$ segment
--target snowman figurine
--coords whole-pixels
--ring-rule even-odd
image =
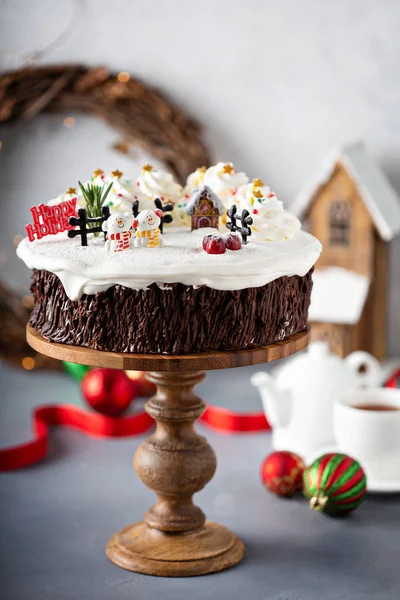
[[[132,227],[137,230],[136,231],[135,247],[146,247],[148,248],[163,247],[164,243],[161,235],[159,227],[163,213],[159,208],[154,210],[147,210],[141,211],[133,221]]]
[[[113,213],[102,225],[103,231],[107,232],[105,248],[110,252],[119,252],[131,249],[134,247],[133,234],[131,230],[133,219],[132,214],[128,213]]]

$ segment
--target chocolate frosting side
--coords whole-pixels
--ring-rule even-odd
[[[102,350],[118,352],[184,354],[218,349],[227,350],[243,349],[269,344],[283,339],[306,328],[312,285],[312,269],[303,277],[282,277],[264,286],[233,291],[221,291],[202,286],[196,289],[179,283],[169,285],[165,290],[153,283],[147,290],[134,290],[118,285],[92,295],[83,295],[79,301],[73,302],[67,297],[63,285],[56,275],[46,271],[34,270],[31,289],[34,297],[34,307],[29,323],[45,338],[50,341]]]

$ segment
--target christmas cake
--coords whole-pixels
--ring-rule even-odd
[[[306,328],[312,283],[312,270],[322,248],[318,240],[301,229],[299,221],[285,209],[273,192],[259,179],[250,180],[244,173],[236,172],[231,163],[220,163],[209,168],[200,168],[190,176],[184,189],[170,175],[145,164],[138,179],[128,179],[118,170],[107,175],[98,169],[88,183],[72,188],[54,200],[31,209],[33,223],[27,226],[28,237],[22,240],[17,250],[18,255],[33,272],[32,291],[35,303],[29,324],[49,341],[115,352],[183,354],[215,350],[245,349],[280,341]]]

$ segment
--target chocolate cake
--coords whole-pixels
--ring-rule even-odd
[[[191,194],[189,188],[177,190],[177,184],[168,179],[168,186],[158,172],[147,164],[138,181],[122,179],[122,173],[102,178],[98,171],[93,181],[104,193],[105,185],[113,184],[107,207],[94,221],[87,218],[83,200],[70,191],[49,204],[58,209],[32,209],[34,222],[29,231],[30,239],[24,239],[16,251],[33,272],[32,290],[35,305],[29,323],[49,341],[113,352],[182,354],[215,350],[232,350],[256,347],[282,340],[306,328],[312,284],[312,270],[322,248],[317,239],[301,230],[297,219],[283,209],[282,205],[260,179],[248,184],[243,173],[236,173],[230,163],[221,163],[207,170],[199,170],[188,179],[188,186],[195,185],[204,191]],[[151,182],[160,188],[157,195],[175,218],[170,228],[162,210],[151,204],[156,194],[149,191]],[[68,211],[81,208],[77,216],[62,222],[64,205],[68,203]],[[210,222],[208,215],[226,232],[207,227]],[[46,219],[60,233],[45,235],[49,230]],[[235,211],[224,212],[234,199]],[[242,183],[236,190],[230,187],[236,182]],[[163,184],[168,193],[160,193]],[[126,212],[127,204],[133,212]],[[191,232],[190,223],[196,228]]]
[[[303,277],[281,277],[264,286],[239,290],[215,290],[204,285],[197,288],[176,283],[163,290],[155,282],[145,290],[134,290],[116,284],[106,291],[90,295],[84,294],[77,303],[69,299],[60,280],[52,273],[34,270],[32,288],[35,305],[29,323],[47,339],[56,342],[115,352],[180,354],[218,349],[234,350],[270,344],[305,329],[312,285],[311,270]]]

